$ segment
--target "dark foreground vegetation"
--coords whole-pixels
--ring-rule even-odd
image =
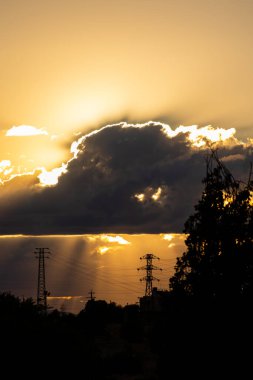
[[[1,371],[8,374],[8,379],[17,375],[22,376],[77,378],[103,380],[123,379],[150,380],[188,377],[193,375],[198,378],[227,378],[234,373],[238,373],[241,379],[246,379],[252,366],[253,316],[251,306],[252,302],[236,301],[205,303],[193,298],[177,300],[172,298],[167,300],[167,310],[157,312],[153,311],[141,312],[136,304],[123,307],[103,301],[88,301],[86,308],[78,315],[62,313],[55,310],[46,314],[38,310],[30,299],[22,301],[12,295],[4,293],[0,295]]]
[[[192,378],[213,379],[236,377],[240,379],[251,378],[253,355],[253,218],[251,172],[247,183],[238,182],[218,159],[215,151],[207,160],[207,170],[202,197],[196,206],[194,215],[190,216],[185,225],[187,251],[177,261],[174,275],[170,280],[170,291],[160,295],[160,307],[156,308],[152,302],[145,308],[145,302],[141,303],[141,309],[138,305],[119,306],[113,303],[91,300],[87,302],[85,309],[77,315],[63,313],[56,310],[46,313],[38,309],[31,299],[22,300],[10,294],[4,293],[0,294],[1,369],[11,379],[18,370],[19,376],[70,378],[118,380],[123,379],[147,380]]]

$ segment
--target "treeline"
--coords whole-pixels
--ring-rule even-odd
[[[40,376],[48,376],[48,374],[73,378],[82,374],[83,379],[116,379],[120,376],[137,376],[141,379],[145,379],[142,375],[145,371],[145,353],[147,349],[143,339],[143,327],[141,323],[139,308],[136,304],[123,307],[112,302],[108,303],[103,300],[92,300],[88,301],[85,308],[77,315],[53,310],[43,311],[30,299],[21,299],[9,293],[1,293],[0,298],[0,332],[2,352],[1,357],[1,371],[7,371],[9,377],[14,376],[18,368],[19,376],[31,374],[38,370]],[[136,344],[141,347],[140,352],[136,355],[135,350]],[[156,379],[152,375],[150,379]]]
[[[227,378],[236,371],[240,371],[240,378],[245,379],[252,365],[253,317],[252,308],[245,302],[200,302],[195,298],[177,298],[171,294],[166,308],[159,312],[152,311],[142,312],[137,305],[121,306],[103,301],[88,301],[86,308],[77,315],[52,310],[47,313],[41,312],[31,300],[22,300],[10,294],[2,293],[0,299],[1,370],[11,378],[17,375],[46,377],[50,376],[74,378],[81,375],[82,379],[97,380],[118,380],[122,379],[149,380],[160,380],[185,377],[206,378],[207,375],[216,378],[221,376]]]

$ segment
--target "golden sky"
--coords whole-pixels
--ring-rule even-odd
[[[251,18],[253,7],[252,0],[222,0],[218,1],[200,0],[141,0],[137,1],[95,0],[58,0],[52,1],[10,0],[0,2],[0,84],[0,142],[1,146],[0,161],[10,159],[12,163],[28,171],[36,166],[44,166],[49,169],[67,159],[70,144],[75,138],[74,134],[96,128],[103,123],[118,120],[146,121],[151,119],[164,120],[172,126],[198,124],[226,128],[235,127],[240,137],[249,137],[252,131],[253,109],[251,104],[253,55],[252,44],[253,26]],[[48,135],[26,139],[5,138],[5,134],[12,126],[29,125],[48,131]]]
[[[168,289],[168,279],[173,273],[176,257],[181,254],[184,249],[184,236],[177,234],[163,234],[149,235],[148,240],[146,235],[121,235],[104,234],[100,235],[59,236],[43,237],[27,237],[21,236],[0,238],[0,244],[1,252],[5,254],[0,256],[0,284],[2,291],[11,291],[21,297],[36,297],[36,285],[38,260],[34,260],[34,246],[44,246],[48,244],[52,253],[49,260],[46,260],[46,286],[51,295],[49,299],[49,304],[59,308],[63,305],[66,311],[78,312],[83,308],[88,297],[88,293],[92,288],[97,299],[105,299],[109,302],[110,300],[122,305],[138,302],[138,297],[143,296],[145,291],[145,282],[139,280],[146,275],[145,271],[136,269],[145,265],[145,260],[139,260],[146,253],[155,253],[161,260],[154,260],[154,264],[163,270],[152,273],[161,281],[154,281],[152,285],[164,289]]]
[[[102,121],[123,118],[147,120],[162,117],[173,122],[187,124],[211,124],[223,127],[247,127],[252,124],[253,114],[250,99],[253,82],[252,69],[253,60],[252,43],[253,27],[252,20],[253,2],[246,0],[222,0],[218,1],[200,0],[141,0],[137,1],[127,0],[58,0],[52,1],[10,0],[0,2],[0,34],[1,38],[0,61],[1,84],[0,95],[1,112],[0,117],[1,129],[9,128],[13,125],[27,124],[46,129],[54,134],[76,132]]]

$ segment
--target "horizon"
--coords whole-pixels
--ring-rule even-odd
[[[184,244],[184,235],[178,234],[165,235],[167,234],[151,235],[147,244],[146,235],[109,235],[87,235],[67,237],[33,237],[17,236],[11,248],[5,254],[5,262],[1,259],[0,271],[1,285],[1,291],[9,291],[18,297],[33,298],[36,303],[38,268],[38,263],[33,254],[35,246],[46,246],[50,248],[51,255],[49,260],[45,260],[46,288],[50,293],[47,301],[50,306],[70,312],[77,313],[84,308],[90,289],[94,292],[97,299],[103,299],[109,302],[111,301],[121,305],[132,304],[138,302],[138,297],[145,295],[145,282],[139,282],[145,273],[138,272],[137,268],[143,265],[140,259],[145,253],[153,251],[160,259],[158,265],[164,270],[156,274],[160,281],[154,281],[153,286],[168,290],[169,277],[173,274],[176,257],[181,254]],[[0,250],[3,251],[4,245],[10,246],[5,238],[0,238]],[[13,259],[18,252],[19,257],[16,263]]]

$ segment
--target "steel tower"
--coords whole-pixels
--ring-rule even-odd
[[[162,269],[158,267],[153,265],[152,261],[154,260],[152,259],[156,259],[160,260],[160,258],[156,256],[151,253],[149,253],[145,255],[141,257],[140,256],[140,260],[146,259],[146,265],[136,269],[139,271],[140,270],[145,270],[147,275],[140,279],[140,281],[146,281],[145,296],[151,296],[152,294],[152,283],[154,280],[159,281],[159,279],[153,276],[152,271],[154,270],[158,270],[162,271]]]
[[[45,270],[45,259],[49,258],[50,253],[49,248],[36,248],[34,253],[36,257],[38,260],[38,267],[37,298],[37,305],[43,310],[47,311],[47,306],[48,308],[47,301],[47,297],[49,294],[46,289]]]

